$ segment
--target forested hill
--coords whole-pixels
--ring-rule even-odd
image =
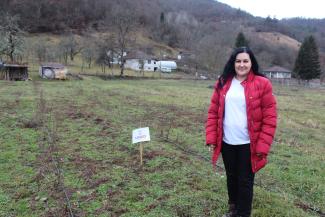
[[[146,26],[152,26],[159,20],[159,16],[161,12],[173,14],[182,11],[189,15],[194,17],[199,21],[204,23],[220,21],[224,19],[237,20],[244,17],[253,17],[245,13],[235,10],[224,4],[211,0],[138,0],[136,1],[128,0],[64,0],[58,1],[54,0],[2,0],[2,5],[0,10],[4,11],[8,11],[12,14],[16,14],[20,15],[22,27],[31,32],[52,32],[59,31],[70,28],[81,29],[94,25],[97,25],[108,19],[112,19],[121,10],[132,10],[132,16]]]
[[[176,48],[187,50],[197,54],[208,68],[219,66],[224,62],[224,53],[228,53],[233,46],[236,36],[240,31],[244,33],[250,41],[250,45],[260,57],[263,66],[278,65],[292,68],[299,44],[307,36],[313,33],[318,44],[320,51],[325,52],[325,19],[321,20],[296,18],[283,20],[255,17],[248,13],[213,0],[93,0],[1,0],[0,12],[12,15],[18,15],[20,19],[19,24],[24,31],[31,33],[51,33],[62,34],[69,31],[80,34],[85,31],[109,31],[110,26],[114,25],[114,19],[122,14],[128,16],[137,24],[136,31],[157,42]],[[263,38],[266,32],[274,33],[274,37],[279,41],[287,37],[297,41],[296,45],[281,43],[269,38]]]

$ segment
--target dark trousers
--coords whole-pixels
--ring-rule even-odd
[[[221,150],[224,163],[226,171],[227,179],[227,185],[229,201],[229,204],[235,204],[235,207],[239,216],[248,217],[251,213],[252,202],[253,196],[254,174],[252,171],[250,155],[251,155],[250,148],[250,144],[238,145],[230,145],[223,142],[222,150]]]

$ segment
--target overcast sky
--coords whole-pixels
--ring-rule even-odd
[[[255,16],[265,17],[269,16],[272,18],[274,17],[278,19],[287,18],[297,17],[310,18],[318,18],[320,19],[325,18],[325,0],[218,0],[218,1],[229,5],[235,8],[239,8]]]

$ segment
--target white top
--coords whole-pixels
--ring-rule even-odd
[[[238,80],[234,77],[231,83],[231,85],[226,95],[225,102],[225,111],[223,123],[223,130],[224,132],[223,141],[228,144],[235,145],[240,145],[250,143],[247,124],[246,102],[245,97],[244,88]]]

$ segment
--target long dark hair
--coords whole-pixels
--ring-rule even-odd
[[[265,77],[266,76],[259,72],[259,68],[258,63],[251,49],[247,47],[238,47],[240,48],[236,48],[231,55],[225,66],[222,74],[219,78],[218,87],[221,89],[228,79],[236,75],[235,68],[235,61],[238,54],[242,53],[246,53],[249,55],[252,65],[251,69],[255,75],[257,75]]]

